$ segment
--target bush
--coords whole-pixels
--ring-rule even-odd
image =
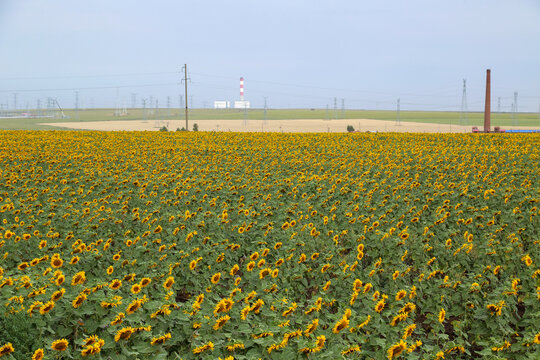
[[[352,125],[348,125],[347,127],[347,131],[350,132],[354,132],[355,130],[353,126]]]
[[[181,128],[177,128],[176,131],[185,131],[187,130],[183,127]]]
[[[167,132],[168,130],[169,129],[165,126],[164,126],[160,128],[159,131],[163,132]]]
[[[193,125],[193,131],[198,131],[198,125],[199,124],[195,123]]]

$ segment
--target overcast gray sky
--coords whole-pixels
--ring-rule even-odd
[[[118,92],[121,101],[131,106],[132,94],[137,94],[137,106],[145,98],[158,99],[160,107],[165,107],[169,95],[175,108],[183,91],[179,84],[181,67],[185,62],[188,66],[193,107],[212,106],[214,100],[239,100],[239,77],[244,76],[246,98],[256,107],[262,107],[266,96],[269,107],[333,107],[336,96],[339,108],[344,98],[346,108],[393,109],[399,97],[402,109],[460,110],[463,79],[467,79],[468,106],[470,110],[482,110],[486,68],[492,68],[492,110],[497,111],[499,96],[502,111],[510,111],[514,92],[519,92],[518,110],[538,112],[540,105],[540,0],[382,0],[376,1],[346,0],[278,0],[268,1],[244,0],[154,1],[102,0],[0,0],[0,103],[13,107],[16,92],[18,106],[35,105],[38,98],[57,97],[64,107],[74,107],[75,90],[79,90],[82,106],[115,106]]]

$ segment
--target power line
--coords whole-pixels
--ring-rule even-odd
[[[52,76],[39,76],[9,77],[0,77],[0,81],[7,80],[30,80],[51,79],[60,79],[83,78],[94,78],[113,77],[132,76],[155,75],[166,75],[177,74],[173,72],[150,72],[148,73],[130,73],[108,74],[81,75],[74,75]]]
[[[88,87],[64,88],[53,88],[31,89],[4,90],[0,90],[0,92],[6,93],[7,92],[37,92],[58,91],[65,91],[86,90],[90,90],[113,89],[123,88],[142,87],[150,87],[165,86],[169,86],[178,85],[178,83],[155,83],[153,84],[126,85],[119,85]]]

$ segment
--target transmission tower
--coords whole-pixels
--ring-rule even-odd
[[[497,112],[500,113],[501,111],[501,97],[498,97],[498,108]]]
[[[155,127],[158,128],[160,127],[161,123],[160,124],[159,113],[159,103],[158,99],[156,99],[155,106]]]
[[[463,86],[462,99],[460,117],[460,125],[468,125],[468,108],[467,104],[466,83],[466,79],[463,79]]]
[[[170,118],[171,116],[171,97],[169,96],[167,96],[167,117]]]
[[[516,108],[515,103],[512,103],[511,110],[511,121],[513,126],[517,126],[516,112],[515,110]]]
[[[75,91],[75,116],[76,120],[79,120],[79,91]]]
[[[264,119],[263,124],[266,125],[267,123],[267,97],[264,97]]]
[[[18,94],[16,93],[13,94],[14,100],[14,110],[16,111],[18,106],[17,102],[17,98]]]
[[[518,92],[514,92],[514,96],[513,111],[513,122],[515,122],[515,126],[517,126],[519,125],[518,112]]]
[[[344,119],[345,119],[345,100],[343,97],[341,100],[341,118]]]
[[[145,121],[147,120],[146,103],[146,99],[144,98],[140,101],[142,102],[143,112],[143,120]]]
[[[338,98],[334,97],[334,114],[333,118],[337,120],[338,115],[337,112],[337,99]]]
[[[131,107],[132,109],[136,108],[137,100],[137,94],[135,93],[131,93]]]
[[[398,126],[402,125],[400,123],[400,98],[398,98],[397,101],[397,106],[396,121],[395,125]]]
[[[327,103],[326,108],[326,115],[325,120],[329,120],[329,106]]]

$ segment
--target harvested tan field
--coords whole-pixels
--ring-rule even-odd
[[[347,126],[352,125],[355,130],[363,132],[369,131],[386,132],[424,132],[428,133],[445,132],[471,132],[471,126],[466,126],[412,122],[402,122],[398,125],[393,121],[366,119],[344,119],[332,120],[310,119],[294,119],[289,120],[201,120],[189,121],[190,131],[194,123],[198,124],[200,131],[222,131],[245,132],[346,132]],[[75,129],[109,131],[155,131],[165,125],[171,132],[186,125],[184,120],[134,120],[130,121],[112,121],[78,122],[46,123],[46,125]]]

